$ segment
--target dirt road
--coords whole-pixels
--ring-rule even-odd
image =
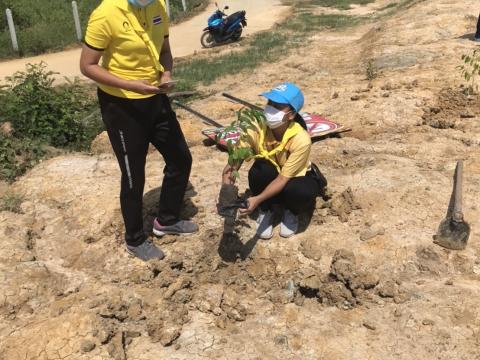
[[[288,9],[288,7],[280,5],[280,0],[231,0],[227,2],[219,2],[220,6],[227,4],[231,7],[226,13],[232,13],[238,10],[246,10],[248,25],[244,32],[245,36],[250,35],[256,32],[268,29],[273,26],[275,22],[280,21]],[[24,70],[27,63],[38,63],[42,61],[47,63],[49,69],[59,73],[57,79],[63,79],[63,77],[73,78],[77,76],[83,78],[79,70],[78,64],[80,53],[80,48],[66,51],[13,60],[0,63],[0,81],[17,71]],[[200,42],[200,37],[202,33],[202,29],[206,26],[208,16],[213,12],[215,5],[212,3],[205,11],[189,20],[180,24],[173,26],[170,31],[171,37],[172,50],[175,57],[183,57],[193,54],[198,51],[207,51],[202,49]]]

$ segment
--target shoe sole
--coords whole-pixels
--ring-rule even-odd
[[[133,252],[127,248],[125,248],[127,252],[128,256],[129,254],[130,256],[146,262],[146,261],[150,261],[149,260],[145,260],[139,257]],[[165,254],[162,255],[164,256],[155,258],[153,259],[163,260],[165,258]],[[150,260],[152,260],[151,258]]]
[[[264,240],[268,240],[272,238],[273,236],[273,230],[272,233],[267,237],[268,236],[263,236],[260,234],[256,233],[256,234],[260,239]]]
[[[186,233],[175,232],[173,231],[162,231],[154,229],[153,230],[153,234],[158,237],[161,237],[165,235],[172,235],[187,236],[191,235],[197,232],[198,231]]]

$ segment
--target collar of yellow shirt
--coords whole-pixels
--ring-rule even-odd
[[[290,124],[285,132],[279,145],[269,151],[265,148],[266,142],[265,144],[268,129],[266,125],[262,123],[260,134],[259,145],[258,143],[259,150],[259,154],[255,155],[254,158],[263,158],[269,161],[274,165],[278,172],[282,171],[281,170],[279,164],[275,160],[275,155],[283,151],[287,145],[290,139],[291,139],[304,129],[296,122],[289,123]],[[268,144],[274,144],[273,141]]]

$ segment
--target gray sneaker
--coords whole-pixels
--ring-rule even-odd
[[[157,236],[161,237],[167,234],[182,235],[188,235],[194,233],[198,231],[198,225],[191,221],[182,220],[172,225],[166,226],[160,224],[156,218],[153,225],[153,233]]]
[[[127,244],[126,247],[128,253],[144,261],[148,261],[154,259],[163,259],[165,256],[163,252],[155,245],[149,240],[147,240],[138,246],[131,246]]]

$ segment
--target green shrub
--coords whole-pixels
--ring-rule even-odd
[[[6,44],[8,46],[0,46],[0,57],[11,57],[15,55],[11,46],[5,15],[5,9],[9,7],[12,11],[18,39],[21,56],[38,54],[53,50],[58,50],[64,47],[77,42],[75,26],[74,25],[71,1],[26,0],[0,0],[0,11],[2,12],[0,24],[1,35],[0,38],[0,45]],[[87,23],[89,14],[102,0],[77,0],[82,29],[84,31]]]
[[[6,89],[0,97],[0,119],[12,122],[15,137],[33,139],[57,147],[65,147],[79,149],[87,147],[92,139],[101,129],[100,121],[86,123],[82,120],[97,107],[95,98],[83,87],[76,82],[54,88],[52,73],[45,70],[45,64],[41,63],[36,65],[28,64],[26,72],[18,72],[8,79],[8,84]]]
[[[21,56],[40,54],[48,51],[59,50],[69,45],[77,43],[76,32],[74,24],[71,1],[49,0],[0,0],[0,58],[4,58],[16,56],[12,48],[5,13],[5,8],[11,8],[15,24]],[[184,14],[181,0],[170,0],[172,21],[179,21],[203,9],[208,4],[208,0],[187,0],[187,12]],[[101,0],[77,0],[82,31],[85,32],[90,14],[101,2]]]
[[[462,76],[467,82],[466,92],[468,96],[478,91],[478,87],[477,80],[480,75],[480,47],[478,47],[468,54],[463,54],[461,58],[464,63],[458,67],[461,71]]]
[[[11,182],[19,176],[23,175],[27,170],[37,164],[39,160],[45,156],[47,152],[44,147],[40,142],[27,139],[19,139],[0,133],[0,180]]]

